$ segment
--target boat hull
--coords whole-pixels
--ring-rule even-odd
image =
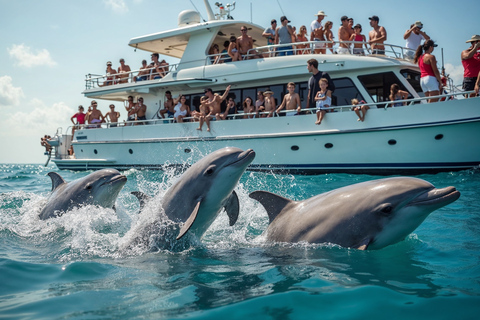
[[[359,122],[352,111],[329,113],[321,125],[315,125],[316,115],[312,114],[289,117],[212,121],[212,132],[197,131],[198,123],[166,124],[162,123],[149,125],[85,130],[79,131],[74,142],[76,159],[53,160],[60,169],[85,170],[109,167],[120,169],[138,168],[159,169],[188,166],[212,151],[228,146],[244,149],[253,148],[257,154],[255,161],[249,166],[248,170],[301,174],[314,174],[334,172],[381,174],[415,174],[468,169],[480,165],[480,143],[474,138],[480,136],[480,112],[472,105],[458,100],[427,105],[414,105],[406,107],[370,110],[364,123]],[[455,111],[456,104],[460,108]]]

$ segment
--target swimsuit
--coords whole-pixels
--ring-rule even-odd
[[[177,119],[178,116],[186,116],[187,112],[187,110],[183,110],[182,112],[181,107],[181,103],[179,103],[175,106],[174,110],[175,110],[174,118]]]

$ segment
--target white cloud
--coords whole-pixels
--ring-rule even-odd
[[[44,49],[40,50],[35,53],[32,52],[30,47],[24,45],[23,43],[19,45],[13,45],[8,51],[11,57],[16,60],[16,65],[23,67],[30,67],[37,66],[41,65],[52,66],[56,65],[56,63],[52,58],[48,50]]]
[[[9,76],[0,76],[0,106],[15,106],[20,104],[20,98],[24,97],[23,91],[21,87],[14,87],[12,84],[12,78]]]
[[[63,127],[64,132],[69,125],[70,117],[74,114],[74,110],[61,101],[50,106],[46,106],[43,102],[38,99],[33,99],[28,105],[32,111],[28,112],[12,112],[0,118],[0,137],[6,137],[8,136],[12,138],[19,137],[29,137],[31,138],[43,136],[45,134],[53,135],[58,127],[64,126]]]
[[[116,13],[125,13],[129,10],[124,0],[104,0],[106,6],[111,9]]]
[[[447,63],[445,66],[446,73],[449,74],[450,77],[455,85],[461,85],[463,82],[464,69],[462,65],[459,65],[455,66],[451,64]]]

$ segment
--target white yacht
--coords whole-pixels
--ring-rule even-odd
[[[162,169],[169,166],[184,166],[194,162],[213,150],[228,146],[254,149],[257,155],[248,170],[309,174],[340,172],[380,174],[408,174],[460,170],[479,166],[480,159],[480,98],[463,99],[463,92],[441,95],[439,103],[427,103],[419,84],[420,76],[419,67],[406,58],[407,48],[385,44],[385,55],[332,54],[328,49],[326,54],[312,54],[313,42],[295,43],[294,55],[278,56],[286,47],[281,45],[268,46],[266,38],[262,37],[263,27],[246,21],[225,19],[225,8],[219,4],[220,14],[215,15],[206,0],[209,21],[202,22],[199,13],[191,10],[181,11],[178,20],[178,28],[131,39],[128,45],[144,52],[146,57],[153,53],[178,58],[180,62],[166,66],[164,78],[134,82],[138,69],[119,81],[108,75],[89,75],[86,80],[85,96],[89,98],[126,102],[128,96],[142,97],[147,107],[146,120],[113,124],[86,125],[77,129],[72,137],[70,127],[62,135],[59,131],[51,143],[54,148],[51,157],[59,169],[82,170],[106,168],[126,169],[133,168]],[[166,91],[172,91],[174,98],[180,93],[186,96],[191,110],[197,109],[205,88],[210,88],[221,95],[229,84],[231,89],[228,95],[236,101],[238,114],[229,116],[229,120],[211,121],[211,131],[196,129],[200,125],[192,119],[177,124],[172,118],[164,119],[158,115],[164,105]],[[249,117],[241,108],[246,96],[256,100],[258,91],[272,90],[278,106],[287,92],[287,82],[294,82],[302,104],[302,114],[287,117],[283,111],[273,117]],[[316,125],[316,109],[306,109],[308,79],[312,76],[307,70],[307,60],[318,59],[320,71],[328,72],[336,87],[332,97],[331,112],[327,113],[321,125]],[[227,62],[224,55],[220,55],[220,63],[214,63],[217,55],[208,53],[215,43],[220,47],[233,35],[238,35],[244,25],[254,40],[254,48],[242,61]],[[392,107],[388,98],[393,82],[409,93],[409,97],[401,103],[402,107]],[[370,107],[364,121],[359,122],[350,102],[353,98],[364,101]],[[72,143],[75,155],[67,155]]]

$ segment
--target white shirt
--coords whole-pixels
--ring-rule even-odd
[[[425,39],[422,34],[418,34],[418,35],[413,32],[411,32],[410,36],[407,38],[406,43],[406,47],[413,50],[416,50],[421,43],[422,40],[426,40]]]
[[[321,28],[322,26],[322,25],[318,20],[314,20],[311,24],[310,27],[310,31],[312,34],[314,30],[317,29]]]

